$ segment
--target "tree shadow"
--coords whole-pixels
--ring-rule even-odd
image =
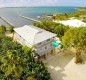
[[[66,74],[63,73],[64,69],[57,70],[57,71],[53,69],[51,70],[52,72],[51,76],[52,80],[64,80],[63,77],[66,77]]]
[[[63,51],[65,52],[61,52],[53,57],[49,62],[48,60],[48,67],[51,74],[51,76],[53,79],[54,80],[65,80],[62,78],[66,76],[66,74],[64,74],[65,68],[70,62],[74,57],[76,55],[69,51]]]
[[[69,51],[63,51],[65,52],[60,52],[60,53],[54,56],[53,57],[49,62],[48,60],[48,64],[49,64],[55,68],[56,67],[61,67],[59,68],[64,69],[65,66],[74,58],[75,54]]]

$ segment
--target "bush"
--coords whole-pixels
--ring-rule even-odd
[[[0,28],[0,34],[4,34],[6,31],[6,27],[3,25],[1,25]]]
[[[81,58],[81,53],[76,53],[76,57],[75,61],[76,65],[78,63],[82,63],[83,61],[82,56]]]
[[[82,63],[83,61],[81,57],[76,57],[75,63]]]
[[[28,77],[29,79],[33,79],[35,80],[36,77],[37,79],[38,80],[50,80],[50,74],[49,74],[47,69],[44,64],[45,63],[43,63],[40,61],[36,61],[34,60],[34,56],[32,54],[32,49],[30,49],[30,48],[26,46],[22,46],[22,45],[16,42],[12,42],[12,39],[8,37],[1,35],[0,36],[0,80],[2,79],[5,80],[16,80],[18,79],[25,80],[24,77],[28,75],[29,75]],[[28,74],[32,74],[34,76],[32,76]]]
[[[9,30],[12,34],[14,32],[13,28],[14,30],[14,26],[10,26],[9,29]]]

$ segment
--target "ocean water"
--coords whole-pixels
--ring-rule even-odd
[[[17,7],[15,8],[0,8],[0,16],[2,17],[14,25],[14,26],[19,27],[25,25],[31,25],[33,22],[29,20],[23,18],[18,15],[21,15],[35,19],[37,19],[37,16],[46,15],[52,14],[67,13],[71,13],[75,11],[76,11],[76,7]],[[0,20],[0,25],[3,25],[1,24],[6,25],[8,26],[4,21]]]

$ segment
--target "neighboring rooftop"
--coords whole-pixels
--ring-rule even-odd
[[[79,27],[84,26],[82,27],[86,26],[86,23],[85,23],[80,20],[76,19],[74,19],[70,20],[60,21],[58,22],[67,26],[68,24],[68,26]]]
[[[25,25],[25,26],[17,28],[16,28],[13,30],[17,33],[22,37],[28,42],[32,45],[39,43],[48,39],[52,38],[56,36],[56,34],[50,32],[39,28],[32,25]]]

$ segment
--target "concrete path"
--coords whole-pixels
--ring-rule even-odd
[[[86,80],[86,64],[85,63],[83,64],[75,64],[74,61],[75,60],[74,55],[73,53],[66,51],[67,52],[62,52],[52,57],[49,57],[51,58],[47,60],[47,65],[48,69],[51,74],[52,79],[55,80]]]

